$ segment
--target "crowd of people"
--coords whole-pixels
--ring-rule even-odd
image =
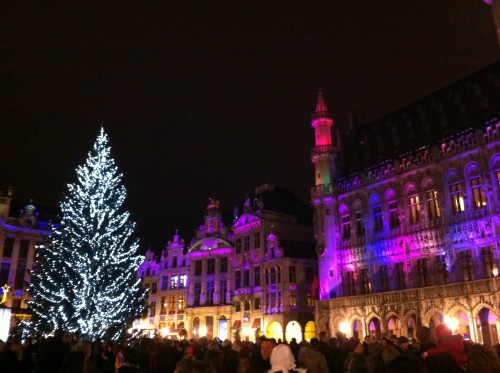
[[[73,335],[68,335],[58,332],[47,338],[41,337],[20,341],[13,336],[5,342],[0,340],[0,372],[33,373],[228,373],[392,373],[400,372],[417,373],[453,373],[458,372],[485,373],[500,373],[500,344],[491,349],[483,345],[466,342],[461,335],[453,335],[450,329],[443,324],[436,327],[433,334],[427,327],[421,327],[416,339],[394,336],[377,340],[368,336],[363,341],[353,338],[348,339],[339,333],[336,338],[330,338],[323,332],[316,338],[298,343],[294,338],[288,343],[262,337],[255,343],[246,341],[210,340],[205,337],[190,341],[155,338],[133,339],[122,344],[108,343],[91,343],[79,340]]]

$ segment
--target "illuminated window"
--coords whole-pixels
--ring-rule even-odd
[[[439,218],[440,216],[440,209],[438,201],[438,195],[436,190],[430,190],[432,191],[427,191],[426,195],[427,197],[427,202],[428,216],[429,220],[433,220]]]
[[[260,248],[260,233],[255,233],[254,236],[254,248],[256,249]]]
[[[445,255],[437,255],[436,258],[437,279],[437,283],[440,285],[449,283],[449,274],[447,270],[446,257]]]
[[[207,281],[207,286],[206,291],[207,289],[205,305],[210,306],[212,306],[214,302],[214,281]]]
[[[261,298],[255,298],[254,303],[254,309],[257,310],[261,309]]]
[[[414,195],[410,197],[409,198],[408,203],[409,201],[410,217],[410,224],[415,224],[419,222],[420,220],[420,208],[419,199],[418,195]]]
[[[256,266],[255,268],[254,266],[254,286],[260,286],[261,282],[260,275],[260,266]]]
[[[220,296],[219,294],[220,302],[218,303],[222,304],[226,304],[227,302],[227,280],[221,280],[220,283]]]
[[[420,258],[422,259],[417,259],[417,266],[418,274],[419,286],[422,287],[428,286],[428,273],[427,262],[426,258]]]
[[[296,291],[290,291],[290,295],[289,302],[290,306],[296,306],[297,304],[297,295]]]
[[[475,177],[470,180],[472,196],[472,201],[474,209],[475,208],[481,208],[486,206],[487,205],[482,179],[481,177]]]
[[[176,296],[174,295],[170,295],[169,298],[169,314],[175,313],[176,311]]]
[[[167,312],[167,296],[166,298],[165,296],[161,298],[161,302],[160,315],[165,315]]]
[[[371,292],[371,284],[369,280],[368,269],[364,268],[359,270],[359,275],[360,287],[363,294],[370,294]]]
[[[374,228],[374,232],[379,232],[383,230],[382,213],[382,207],[379,205],[373,208]]]
[[[196,276],[200,276],[202,273],[202,261],[200,260],[196,260],[195,263],[195,274]]]
[[[178,283],[178,276],[173,276],[171,277],[170,288],[173,289],[177,289]]]
[[[379,268],[380,280],[381,290],[382,292],[389,291],[389,285],[388,266],[386,265],[381,265]]]
[[[289,266],[289,282],[292,283],[296,283],[296,267],[294,266]]]
[[[152,301],[154,302],[151,302],[150,307],[150,317],[155,317],[156,313],[156,301]]]
[[[483,265],[486,277],[493,277],[493,269],[497,267],[494,264],[493,252],[493,248],[491,247],[484,247],[481,249],[481,253]]]
[[[398,263],[396,263],[396,273],[398,290],[402,290],[406,289],[406,284],[404,268],[404,263],[400,262]]]
[[[342,216],[342,236],[343,240],[348,240],[351,238],[351,234],[350,217],[348,214]]]
[[[235,271],[235,289],[240,289],[241,287],[241,271]]]
[[[357,237],[364,237],[365,233],[365,229],[363,225],[362,216],[363,218],[362,211],[358,211],[355,213],[356,219],[356,233]]]
[[[220,260],[220,272],[223,273],[227,273],[228,269],[228,258],[226,257],[222,257]]]
[[[390,230],[398,228],[400,223],[399,222],[398,214],[397,203],[396,201],[392,201],[388,203],[389,213],[389,218]]]
[[[470,250],[464,250],[459,253],[459,259],[462,277],[463,282],[464,281],[470,281],[474,280],[474,274],[473,261]]]
[[[207,274],[211,274],[215,273],[215,258],[209,258],[207,261]]]
[[[185,308],[185,296],[184,294],[180,294],[178,300],[178,311],[180,312],[184,312]]]
[[[451,185],[450,186],[450,191],[452,206],[452,211],[455,215],[459,213],[464,212],[464,202],[462,189],[462,184],[460,183],[456,183]]]
[[[161,290],[166,290],[168,289],[168,285],[169,277],[168,275],[163,275],[162,278],[161,286]]]
[[[179,276],[179,288],[185,288],[187,283],[187,275],[185,274],[183,274]]]

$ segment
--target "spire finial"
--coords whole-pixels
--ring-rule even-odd
[[[316,107],[316,113],[327,113],[328,111],[324,98],[323,91],[321,88],[318,93],[318,97]]]

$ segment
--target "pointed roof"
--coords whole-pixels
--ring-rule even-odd
[[[320,89],[318,93],[318,97],[316,107],[316,113],[327,113],[328,111],[328,109],[324,99],[324,97],[322,89]]]

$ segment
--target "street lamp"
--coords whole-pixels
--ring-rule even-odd
[[[449,316],[447,317],[445,317],[444,321],[445,323],[454,334],[458,327],[458,321],[456,318]]]

